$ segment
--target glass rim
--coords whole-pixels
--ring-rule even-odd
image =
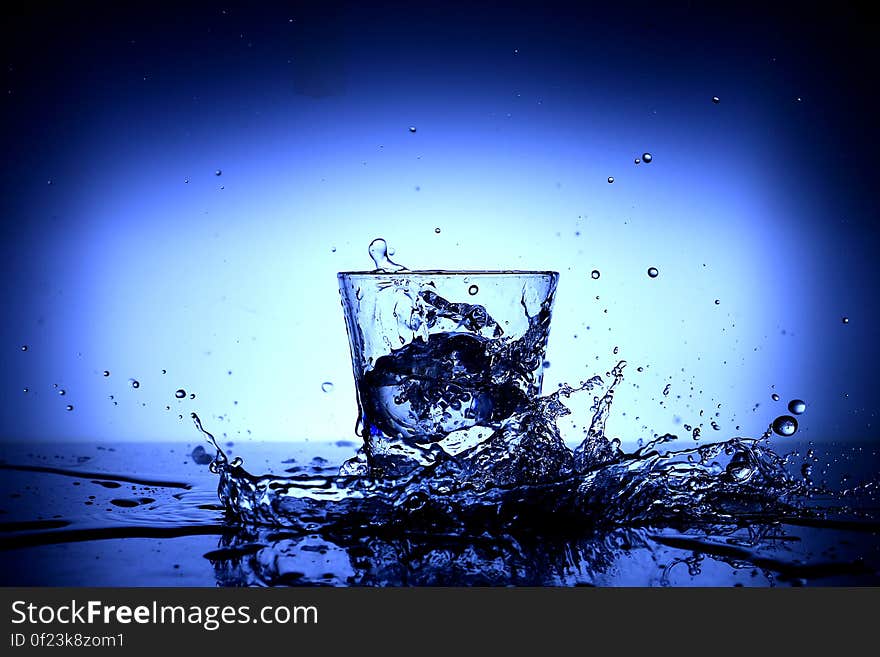
[[[548,270],[410,270],[392,271],[358,270],[337,272],[337,278],[354,277],[412,276],[538,276],[559,277],[559,272]]]

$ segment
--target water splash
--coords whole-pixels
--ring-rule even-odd
[[[388,248],[386,241],[382,238],[376,238],[370,244],[368,250],[369,254],[375,265],[375,270],[381,272],[394,272],[406,270],[406,267],[397,264],[390,260]]]
[[[524,409],[508,418],[501,427],[454,455],[435,446],[433,462],[396,477],[371,477],[368,468],[355,475],[345,468],[337,477],[303,473],[290,477],[256,476],[243,469],[241,459],[229,460],[212,435],[204,429],[196,413],[191,415],[196,425],[217,452],[210,469],[220,476],[219,495],[229,515],[247,526],[281,526],[304,532],[329,531],[440,531],[459,536],[551,525],[570,529],[574,527],[638,527],[652,525],[722,523],[798,515],[807,489],[805,482],[788,473],[784,458],[772,451],[766,438],[735,437],[725,441],[672,450],[666,447],[678,437],[666,433],[629,454],[622,451],[618,440],[606,437],[605,428],[626,364],[623,360],[612,368],[608,385],[598,375],[576,388],[564,385],[552,394],[532,399]],[[603,386],[603,394],[593,398],[591,419],[581,443],[573,450],[566,445],[557,422],[591,391]]]

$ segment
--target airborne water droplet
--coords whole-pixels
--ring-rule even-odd
[[[321,384],[321,388],[323,392],[328,393],[332,391],[334,387],[333,383],[329,381],[326,381]]]
[[[410,126],[409,128],[409,132],[411,133],[415,133],[417,130],[418,129],[414,126]]]
[[[435,227],[434,231],[437,235],[438,234],[441,232],[441,228],[439,227]]]
[[[607,179],[607,182],[610,184],[614,182],[614,178],[611,176],[610,175]]]
[[[777,393],[773,393],[771,396],[772,400],[775,401],[779,401],[780,398],[778,394]]]
[[[720,98],[716,96],[713,96],[712,98],[712,102],[715,104],[719,104],[720,102]]]
[[[221,176],[222,174],[222,170],[220,169],[216,169],[215,172],[215,176]]]
[[[788,437],[794,435],[798,428],[797,420],[793,417],[784,415],[776,418],[771,425],[772,430],[778,435]]]
[[[108,370],[104,370],[103,375],[105,377],[109,377],[110,375],[110,371]]]
[[[67,412],[68,411],[72,411],[74,410],[74,406],[70,404],[69,403],[66,407]]]
[[[640,158],[636,158],[635,157],[634,162],[636,165],[640,164],[641,161]]]
[[[182,399],[186,397],[186,391],[183,389],[178,389],[175,393],[175,397],[179,399]]]
[[[468,291],[469,295],[473,296],[475,295],[479,292],[479,288],[476,284],[469,286]]]
[[[25,352],[28,351],[28,345],[24,344],[25,345],[21,345],[21,351]]]
[[[659,275],[659,271],[655,266],[654,268],[653,266],[648,268],[647,273],[650,278],[655,278]]]
[[[806,403],[802,400],[798,399],[794,399],[789,402],[788,407],[789,411],[795,415],[799,415],[804,413],[806,409]]]
[[[195,393],[191,393],[189,396],[190,399],[195,399],[196,396]]]
[[[842,323],[844,324],[848,324],[849,322],[849,318],[846,316],[845,316],[841,318]]]
[[[644,152],[642,156],[642,161],[647,164],[652,162],[653,157],[651,153],[647,152]]]
[[[600,274],[599,270],[593,270],[591,273],[591,278],[595,280],[600,278]]]
[[[59,395],[61,396],[65,396],[66,394],[66,390],[62,389],[61,388],[58,392]]]
[[[138,380],[132,379],[131,382],[131,387],[136,389],[140,387],[140,384]]]

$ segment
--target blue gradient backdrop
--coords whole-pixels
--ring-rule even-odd
[[[609,426],[625,443],[702,422],[704,438],[760,433],[794,396],[808,401],[801,432],[817,440],[865,439],[876,436],[878,239],[875,180],[877,83],[876,26],[857,6],[804,7],[788,12],[738,5],[610,3],[580,5],[377,3],[155,6],[48,3],[7,16],[3,23],[2,327],[0,331],[0,440],[192,439],[191,409],[230,441],[353,438],[355,399],[335,272],[368,267],[367,244],[382,235],[410,268],[541,268],[561,271],[545,386],[585,379],[624,357],[630,365]],[[633,164],[647,150],[654,162]],[[197,398],[175,399],[178,387]]]

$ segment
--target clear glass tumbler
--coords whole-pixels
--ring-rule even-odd
[[[461,435],[475,427],[491,429],[524,408],[528,400],[541,393],[543,366],[558,273],[549,271],[374,271],[338,273],[338,279],[350,345],[359,410],[356,432],[365,441],[359,457],[346,464],[344,472],[382,477],[401,476],[419,465],[431,464],[441,451],[455,453],[456,446],[468,444]]]

